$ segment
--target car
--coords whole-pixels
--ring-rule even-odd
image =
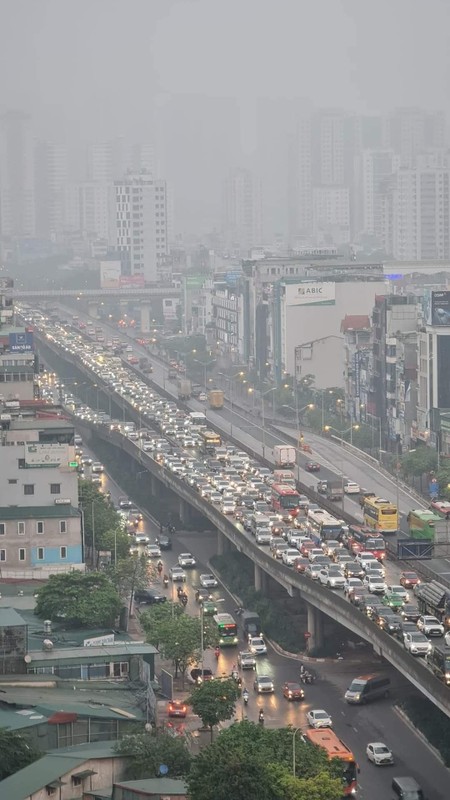
[[[129,510],[133,507],[133,503],[132,502],[129,498],[125,497],[119,497],[119,499],[118,504],[120,509],[125,509]]]
[[[322,565],[318,564],[309,563],[308,567],[306,567],[305,572],[304,571],[305,576],[313,580],[318,580],[319,576],[319,573],[322,569]]]
[[[389,587],[387,587],[387,590],[382,599],[382,603],[387,606],[391,608],[399,609],[403,606],[404,602],[403,598],[399,595],[395,593],[389,592]]]
[[[202,588],[214,588],[218,586],[218,582],[214,575],[205,573],[200,575],[199,580]]]
[[[147,555],[150,558],[160,558],[161,556],[161,552],[160,547],[156,544],[148,544],[146,549]]]
[[[155,539],[155,543],[160,546],[160,550],[164,550],[167,551],[172,549],[172,540],[168,535],[164,534],[159,534]]]
[[[188,680],[192,683],[199,685],[205,681],[212,680],[214,677],[211,669],[207,668],[193,668],[190,672],[188,676]]]
[[[262,655],[267,654],[267,647],[265,642],[263,638],[259,636],[248,636],[248,643],[249,651],[255,655]]]
[[[329,588],[340,589],[344,589],[346,581],[344,576],[342,572],[338,566],[332,566],[327,568],[321,569],[318,574],[318,578],[321,584],[326,586]]]
[[[374,742],[367,745],[366,750],[367,759],[374,764],[378,766],[394,764],[394,759],[391,751],[384,743],[378,742]]]
[[[304,699],[305,693],[302,687],[298,683],[294,682],[284,682],[282,689],[283,695],[287,700],[292,701],[298,700],[299,701]]]
[[[423,632],[426,636],[443,636],[445,631],[444,626],[436,617],[427,615],[420,615],[417,621],[417,626],[418,630]]]
[[[405,588],[413,588],[421,583],[420,579],[416,572],[403,571],[400,576],[399,583]]]
[[[85,455],[81,457],[81,464],[84,466],[91,466],[93,463],[93,459],[89,456]]]
[[[178,565],[185,568],[188,567],[196,567],[196,561],[192,554],[188,552],[185,553],[181,553],[178,557]]]
[[[363,584],[360,578],[350,577],[345,580],[344,590],[344,594],[350,597],[354,593],[355,589],[359,588],[363,589]]]
[[[237,662],[239,667],[244,670],[249,669],[256,670],[256,661],[255,657],[253,653],[249,651],[242,651],[238,653]]]
[[[382,629],[393,635],[400,631],[401,627],[401,621],[398,615],[392,612],[392,611],[389,607],[388,609],[384,609],[377,612],[374,618],[374,622]]]
[[[308,554],[308,558],[310,562],[314,562],[317,558],[320,558],[324,556],[322,548],[314,547],[309,550]]]
[[[320,464],[317,462],[310,461],[305,464],[305,470],[311,473],[319,472],[320,470]]]
[[[315,545],[313,541],[310,539],[305,540],[307,541],[302,542],[300,549],[300,554],[305,557],[309,557],[309,551],[313,549],[315,549]]]
[[[315,728],[332,727],[332,719],[330,715],[325,710],[321,709],[312,709],[307,713],[306,718],[308,723],[310,727]]]
[[[97,461],[96,461],[92,463],[92,467],[91,468],[93,473],[103,473],[104,471],[104,467],[102,463]]]
[[[399,584],[395,585],[387,585],[387,593],[394,594],[402,598],[404,603],[408,602],[410,598],[409,593],[402,585]]]
[[[424,633],[417,631],[415,632],[406,632],[403,637],[405,649],[415,656],[427,656],[432,650],[432,645]]]
[[[326,495],[328,487],[328,481],[326,480],[320,480],[317,485],[317,492],[320,494]]]
[[[295,570],[296,571],[301,574],[305,573],[306,569],[310,564],[309,560],[306,557],[298,556],[293,565]]]
[[[287,548],[282,554],[282,561],[285,565],[289,566],[293,566],[299,556],[299,550],[292,548]]]
[[[215,600],[207,600],[202,603],[203,610],[203,614],[206,616],[212,616],[217,613],[218,609],[217,604],[213,601]]]
[[[365,573],[361,565],[356,562],[351,561],[344,563],[344,573],[347,579],[352,578],[358,578],[362,580],[364,577]]]
[[[150,605],[163,603],[167,601],[167,597],[164,595],[158,593],[157,591],[148,589],[142,589],[134,591],[134,599],[135,603],[141,604],[145,604]]]
[[[360,486],[356,483],[352,481],[348,480],[344,485],[344,493],[349,494],[360,494]]]
[[[206,589],[202,588],[198,588],[195,593],[195,598],[198,603],[201,604],[205,602],[211,601],[213,598],[212,594]]]
[[[372,553],[364,551],[360,551],[355,555],[355,559],[361,566],[365,571],[371,563],[373,566],[378,565],[378,561]]]
[[[386,585],[383,579],[379,577],[371,576],[365,576],[363,580],[363,585],[367,587],[368,591],[373,594],[379,594],[384,595],[386,590]]]
[[[179,566],[174,566],[169,569],[169,573],[170,577],[173,582],[185,582],[187,577],[185,571]]]
[[[417,633],[417,627],[414,622],[409,622],[401,621],[398,631],[397,629],[394,634],[398,640],[403,643],[405,634],[408,633]]]
[[[138,545],[141,544],[145,545],[149,545],[150,540],[149,536],[144,533],[136,533],[133,538],[134,539],[134,543]],[[160,551],[158,555],[161,555]]]
[[[266,675],[260,675],[255,677],[253,686],[255,691],[259,694],[266,693],[274,693],[274,685],[273,681],[271,677]]]
[[[169,717],[174,717],[185,718],[187,714],[187,708],[186,704],[181,701],[173,700],[168,702],[167,711]]]
[[[328,557],[333,558],[335,552],[342,548],[342,544],[337,540],[329,540],[322,543],[322,547],[324,551],[325,555],[330,556]]]
[[[412,622],[417,623],[418,618],[419,620],[420,613],[419,609],[413,604],[405,603],[400,610],[401,619],[407,622]]]

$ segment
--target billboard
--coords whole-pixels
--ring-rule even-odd
[[[9,333],[9,350],[12,352],[29,352],[33,350],[33,333],[29,332],[22,333]]]
[[[24,444],[25,452],[24,458],[26,467],[52,467],[67,463],[69,459],[69,452],[68,445],[64,444],[51,444],[35,442],[28,442]]]
[[[121,265],[120,261],[100,261],[100,284],[101,288],[119,288],[121,273]]]
[[[291,307],[300,306],[319,306],[317,305],[328,306],[335,305],[335,282],[309,281],[300,283],[285,285],[285,291],[286,305]]]
[[[450,326],[450,291],[431,291],[431,324],[435,326]]]
[[[145,284],[144,276],[140,275],[128,275],[126,276],[120,276],[119,280],[119,284],[120,288],[132,289],[135,288],[144,288]]]
[[[437,342],[437,405],[439,409],[450,409],[450,372],[449,368],[450,360],[450,335],[437,335]]]

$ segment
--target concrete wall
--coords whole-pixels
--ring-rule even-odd
[[[99,759],[94,758],[86,760],[82,765],[78,765],[66,773],[61,774],[60,778],[64,785],[59,788],[53,796],[59,800],[71,800],[83,797],[83,791],[99,789],[110,786],[115,782],[122,779],[124,775],[126,759],[120,758],[109,758]],[[49,795],[44,785],[44,787],[26,796],[20,796],[25,800],[49,800]],[[72,781],[72,776],[85,770],[91,770],[96,773],[85,778],[80,786],[75,786]]]
[[[24,459],[24,447],[20,445],[0,447],[0,458],[1,462],[0,477],[0,507],[14,506],[52,506],[57,498],[70,499],[73,506],[78,507],[78,477],[76,469],[68,467],[68,463],[74,461],[74,448],[67,445],[67,464],[56,467],[37,467],[19,468],[19,459]],[[34,484],[34,494],[24,494],[24,484]],[[50,484],[60,484],[60,492],[55,494],[50,493]],[[16,438],[25,441],[25,435],[29,432],[15,432]]]
[[[5,531],[0,536],[0,565],[3,577],[7,571],[16,570],[25,571],[35,567],[42,568],[54,565],[64,568],[69,565],[82,564],[81,516],[65,518],[40,519],[10,520],[2,522],[0,513],[1,531]],[[38,520],[43,528],[43,533],[38,533]],[[65,532],[60,532],[65,527]]]

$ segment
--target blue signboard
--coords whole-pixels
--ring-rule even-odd
[[[440,486],[435,477],[429,482],[429,486],[428,488],[430,497],[433,498],[437,498],[439,495]]]
[[[9,350],[12,352],[29,352],[33,350],[33,333],[28,332],[24,333],[9,333]]]

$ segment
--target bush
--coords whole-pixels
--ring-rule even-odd
[[[285,603],[276,598],[267,598],[260,592],[255,590],[253,586],[254,575],[252,562],[245,556],[238,552],[231,552],[224,555],[216,555],[211,558],[211,562],[220,574],[227,587],[240,598],[244,607],[258,613],[265,634],[276,642],[284,649],[290,652],[297,653],[303,651],[305,628],[296,617],[286,612]]]
[[[418,696],[414,696],[403,701],[400,706],[412,723],[440,753],[446,766],[450,767],[450,719],[430,701],[424,697]]]

